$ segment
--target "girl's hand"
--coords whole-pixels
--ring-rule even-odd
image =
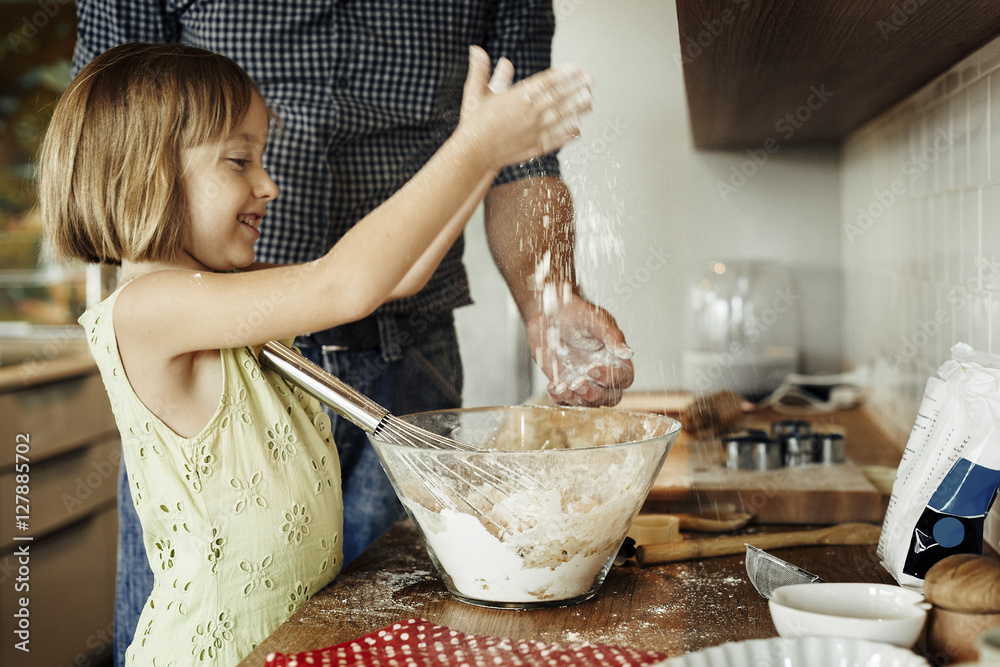
[[[576,65],[565,65],[540,72],[512,86],[513,66],[505,57],[500,60],[491,78],[489,73],[491,62],[485,51],[477,46],[470,46],[469,72],[464,87],[460,124],[455,134],[467,139],[482,150],[496,168],[518,163],[556,150],[580,133],[580,115],[590,110],[592,78]]]

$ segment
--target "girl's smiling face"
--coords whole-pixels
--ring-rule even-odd
[[[188,206],[189,226],[185,233],[182,262],[193,268],[226,271],[247,266],[254,261],[254,243],[260,235],[258,228],[265,213],[265,204],[278,195],[277,187],[262,166],[262,158],[268,134],[269,115],[263,102],[256,93],[243,121],[221,145],[209,144],[181,149],[181,160],[183,167],[182,181]]]

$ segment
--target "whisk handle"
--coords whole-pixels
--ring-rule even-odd
[[[372,434],[389,411],[282,343],[271,340],[263,346],[259,353],[260,362],[331,408],[341,416],[360,427],[368,434]]]

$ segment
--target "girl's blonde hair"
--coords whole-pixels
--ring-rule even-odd
[[[57,105],[42,146],[39,162],[40,211],[48,247],[59,256],[118,266],[123,261],[171,261],[179,255],[188,218],[187,204],[181,182],[181,149],[224,140],[241,123],[258,89],[248,75],[231,59],[209,51],[180,44],[129,43],[112,48],[89,63],[70,84]]]

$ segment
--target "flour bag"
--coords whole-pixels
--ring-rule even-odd
[[[948,555],[959,553],[982,554],[985,520],[1000,485],[1000,355],[975,351],[965,343],[957,343],[951,350],[952,358],[940,366],[936,376],[929,379],[893,485],[877,551],[882,564],[900,585],[922,589],[924,576],[930,567]]]

